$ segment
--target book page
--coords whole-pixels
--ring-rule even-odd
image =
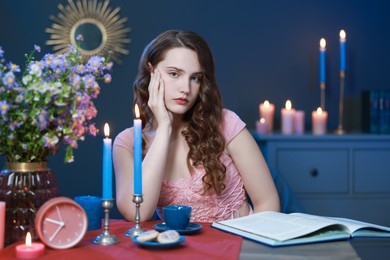
[[[262,212],[240,218],[217,222],[223,224],[245,231],[281,241],[292,239],[298,237],[311,233],[327,226],[336,225],[337,223],[331,219],[316,217],[309,217],[305,216],[275,212]],[[340,227],[336,227],[340,230],[344,229]]]

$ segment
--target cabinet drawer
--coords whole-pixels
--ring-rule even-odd
[[[348,193],[348,159],[348,149],[298,149],[277,149],[277,163],[279,171],[283,175],[293,191],[299,193]]]
[[[360,149],[354,151],[353,163],[355,176],[354,185],[355,192],[366,192],[375,193],[386,192],[390,192],[390,149]]]

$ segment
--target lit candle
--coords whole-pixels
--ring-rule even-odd
[[[0,250],[4,248],[4,244],[5,226],[5,219],[6,207],[6,203],[4,201],[0,201]]]
[[[327,123],[327,119],[328,115],[326,111],[323,111],[321,107],[318,107],[317,110],[312,112],[312,126],[313,134],[324,134],[326,133]]]
[[[281,132],[284,134],[292,134],[293,132],[293,119],[295,111],[295,109],[292,109],[292,104],[290,100],[287,100],[285,104],[285,108],[282,108],[281,113],[282,119],[282,123]]]
[[[320,43],[320,82],[323,83],[325,82],[326,74],[326,68],[325,70],[326,62],[325,56],[326,50],[326,40],[323,38],[321,38]]]
[[[102,198],[106,200],[108,199],[112,199],[112,141],[109,137],[110,133],[109,125],[105,122],[104,129],[104,133],[105,137],[103,140],[103,194]]]
[[[341,30],[339,35],[340,37],[340,69],[341,71],[345,71],[346,69],[346,34],[344,30]]]
[[[304,124],[305,112],[301,110],[296,110],[293,117],[294,133],[298,134],[302,134],[304,131]]]
[[[265,118],[261,118],[260,120],[256,121],[256,132],[260,134],[264,134],[268,133],[267,120],[266,122]]]
[[[142,194],[142,121],[140,118],[139,120],[140,114],[138,106],[139,105],[135,105],[135,111],[136,119],[134,119],[134,194]]]
[[[265,100],[264,103],[260,104],[259,109],[260,114],[260,118],[264,118],[267,126],[267,131],[268,133],[272,133],[273,132],[273,128],[274,114],[275,108],[274,104],[272,104],[267,100]]]
[[[32,243],[31,240],[31,236],[30,232],[27,232],[25,243],[21,245],[17,245],[15,249],[16,251],[16,255],[18,258],[27,259],[37,258],[43,255],[44,253],[44,245],[41,243]]]

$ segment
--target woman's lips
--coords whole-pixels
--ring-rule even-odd
[[[176,101],[176,102],[181,105],[184,105],[188,103],[188,100],[184,98],[179,98],[174,100]]]

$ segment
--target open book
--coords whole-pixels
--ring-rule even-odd
[[[271,246],[281,246],[337,240],[348,239],[352,237],[390,237],[390,228],[388,227],[357,221],[351,219],[319,216],[301,213],[293,213],[289,214],[267,211],[239,218],[226,220],[212,223],[212,227],[238,235]]]

